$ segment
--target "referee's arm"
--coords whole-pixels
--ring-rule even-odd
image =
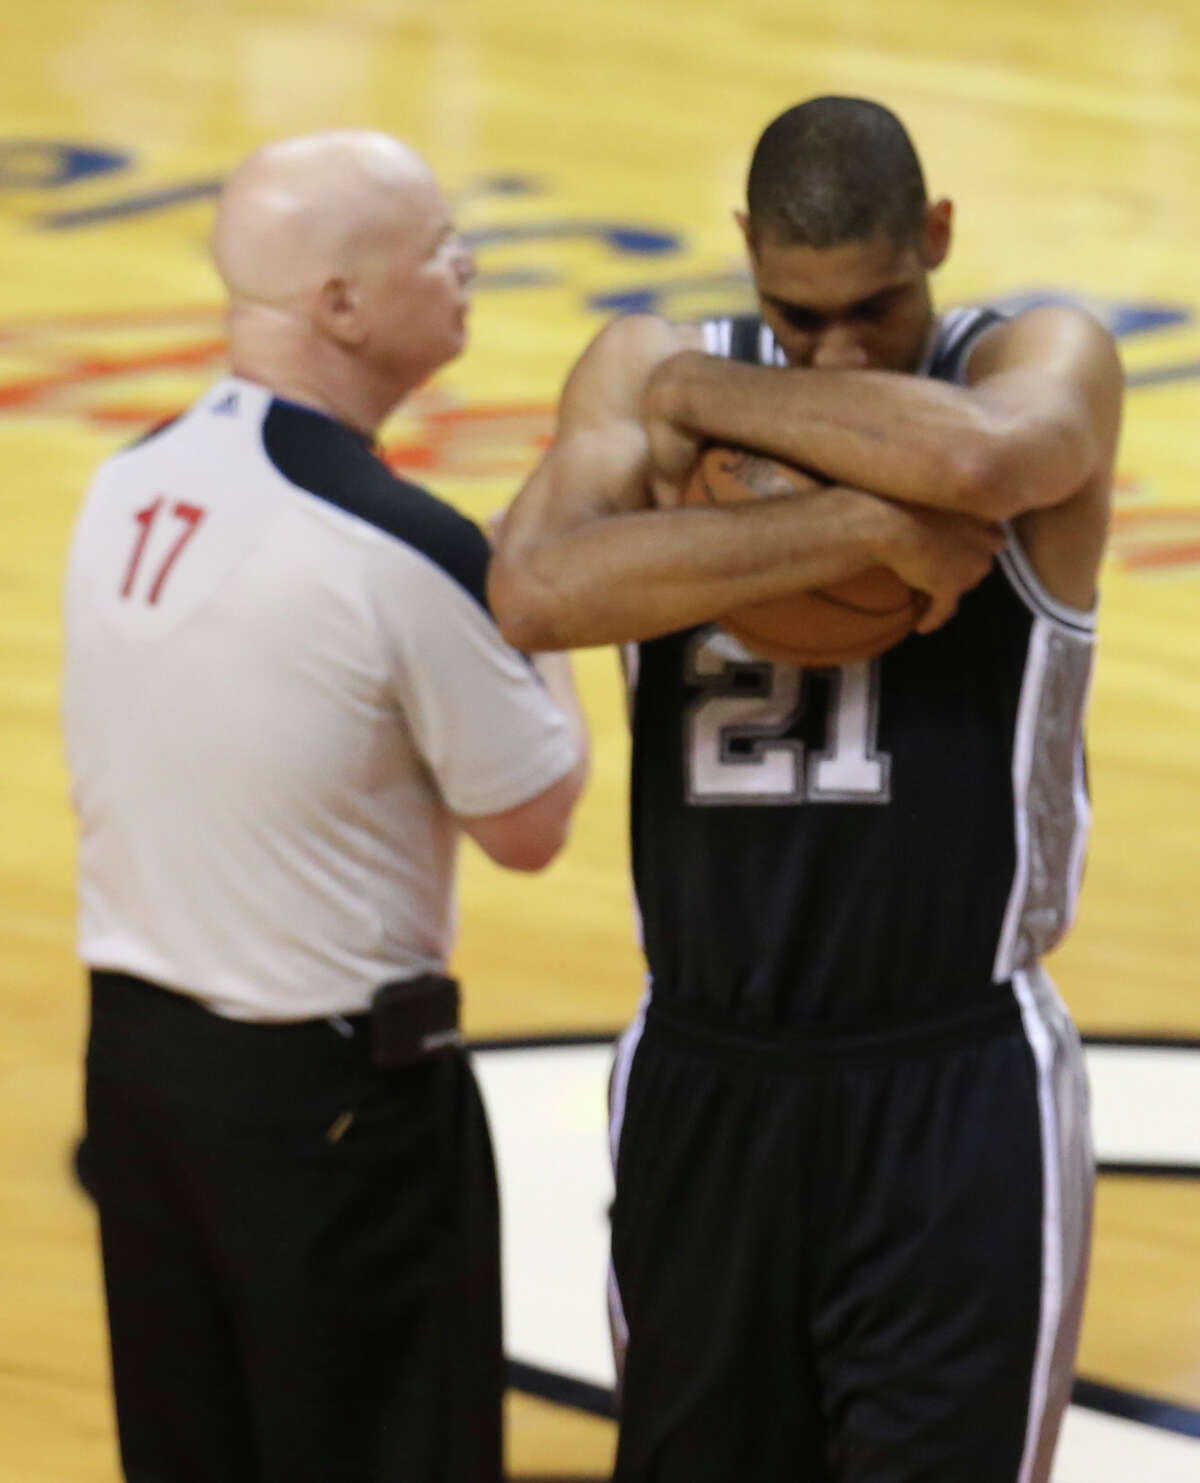
[[[577,692],[571,659],[567,653],[550,653],[533,656],[533,661],[547,692],[566,718],[579,756],[571,770],[527,802],[495,814],[472,817],[457,816],[459,825],[493,861],[505,868],[524,871],[539,871],[551,862],[567,841],[572,811],[583,790],[589,770],[589,738],[586,719]]]
[[[498,864],[509,869],[532,872],[544,869],[566,843],[572,811],[582,790],[587,764],[581,758],[571,772],[526,803],[500,813],[472,818],[457,817],[461,828]]]
[[[582,792],[588,769],[587,729],[567,654],[535,655],[531,661],[505,641],[488,609],[485,584],[489,549],[480,529],[423,491],[411,490],[408,497],[415,516],[407,541],[381,545],[373,572],[376,609],[392,660],[392,689],[418,746],[456,823],[500,866],[521,871],[540,871],[566,843],[572,810]]]

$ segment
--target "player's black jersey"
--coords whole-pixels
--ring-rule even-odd
[[[954,618],[931,636],[911,636],[879,659],[832,670],[805,670],[756,658],[715,624],[646,641],[628,652],[633,721],[633,861],[645,943],[656,1000],[706,1010],[746,1025],[883,1025],[967,1009],[1016,970],[1029,967],[1063,935],[1074,910],[1089,819],[1081,728],[1094,648],[1094,616],[1064,606],[1045,592],[1013,536],[987,579],[964,597]],[[998,318],[989,310],[959,310],[942,317],[922,373],[957,381],[975,338]],[[709,351],[769,364],[781,361],[769,329],[755,319],[714,321],[704,326]]]

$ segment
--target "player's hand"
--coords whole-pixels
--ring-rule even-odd
[[[943,625],[955,613],[960,597],[984,579],[992,567],[995,556],[1003,549],[1006,537],[1002,526],[970,515],[908,505],[894,505],[897,521],[880,554],[881,560],[912,587],[928,595],[928,604],[916,630],[928,634]]]

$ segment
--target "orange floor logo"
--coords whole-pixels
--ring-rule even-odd
[[[24,365],[24,373],[0,382],[0,415],[75,420],[104,426],[127,427],[131,436],[180,414],[210,381],[225,371],[228,346],[218,308],[199,306],[143,313],[48,319],[0,325],[0,359]],[[434,386],[417,392],[392,426],[384,450],[390,464],[400,472],[491,478],[516,476],[530,468],[547,444],[553,427],[553,405],[533,402],[462,405]]]

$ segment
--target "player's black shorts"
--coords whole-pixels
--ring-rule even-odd
[[[986,1009],[951,1023],[856,1039],[761,1041],[735,1036],[651,1005],[643,1032],[625,1037],[614,1078],[614,1117],[619,1144],[613,1225],[614,1327],[626,1336],[616,1483],[1042,1483],[1048,1476],[1059,1423],[1069,1395],[1086,1272],[1092,1185],[1087,1096],[1078,1037],[1050,982],[1037,972],[996,993]]]

